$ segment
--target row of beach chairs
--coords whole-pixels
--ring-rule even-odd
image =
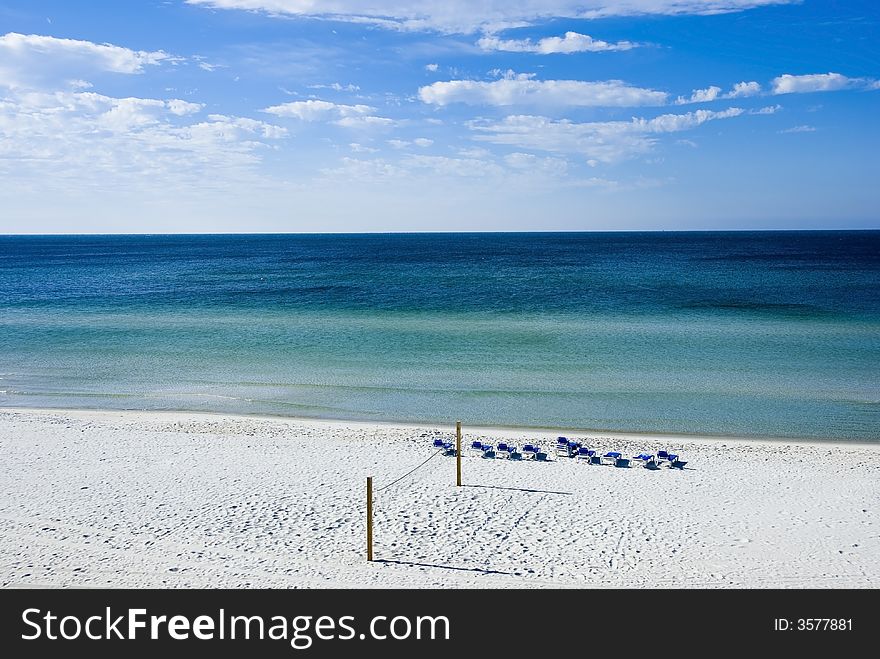
[[[655,454],[641,453],[628,459],[615,450],[603,453],[585,446],[580,442],[563,437],[557,437],[556,456],[571,458],[593,465],[609,465],[621,468],[629,468],[633,466],[641,466],[650,470],[655,470],[665,466],[676,469],[683,469],[687,463],[678,456],[662,449]],[[548,455],[539,445],[531,443],[523,445],[521,451],[516,445],[502,441],[495,445],[479,441],[472,441],[470,448],[472,453],[485,459],[501,459],[547,461]],[[448,456],[456,456],[455,446],[452,442],[439,438],[433,440],[433,446]]]
[[[683,469],[687,462],[680,459],[679,455],[663,450],[658,451],[656,455],[652,454],[642,453],[631,458],[627,458],[617,451],[609,451],[604,454],[600,452],[585,446],[580,442],[563,437],[557,437],[556,455],[575,459],[579,461],[585,461],[593,465],[612,465],[616,467],[625,468],[638,465],[651,470],[658,469],[665,465],[670,468]]]
[[[547,461],[547,453],[542,451],[541,447],[535,444],[524,444],[521,450],[515,445],[501,441],[496,445],[478,441],[472,441],[470,448],[472,452],[482,458],[493,459],[528,460]],[[444,455],[455,456],[456,450],[453,443],[442,439],[434,439],[433,446],[443,451]]]

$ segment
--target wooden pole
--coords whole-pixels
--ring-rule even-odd
[[[462,487],[461,464],[461,421],[456,421],[456,460],[457,482],[458,487]]]
[[[367,477],[366,488],[366,510],[367,522],[366,526],[367,530],[367,561],[373,561],[373,537],[372,492],[372,477]]]

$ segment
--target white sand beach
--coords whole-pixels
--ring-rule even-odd
[[[535,587],[880,587],[880,445],[609,435],[574,435],[600,449],[633,454],[670,447],[689,461],[686,470],[600,467],[560,458],[547,463],[488,460],[467,456],[463,461],[464,488],[455,487],[455,459],[438,455],[410,477],[375,495],[375,562],[365,562],[364,477],[372,475],[378,490],[431,455],[434,434],[454,435],[452,427],[241,417],[188,413],[22,410],[0,409],[0,584],[4,587]],[[550,449],[558,432],[465,428],[465,445],[479,438],[537,440]]]

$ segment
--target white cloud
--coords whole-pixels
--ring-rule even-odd
[[[185,0],[190,4],[222,9],[234,9],[266,12],[271,15],[313,18],[371,24],[389,29],[402,30],[432,30],[447,33],[472,33],[477,31],[494,32],[504,28],[522,26],[556,18],[597,18],[606,16],[704,14],[737,11],[768,5],[786,4],[800,0],[512,0],[422,0],[416,3],[409,0],[380,0],[366,4],[359,0],[242,0]]]
[[[678,97],[675,102],[678,105],[684,104],[708,102],[718,99],[721,92],[721,88],[716,86],[711,86],[705,89],[699,89],[693,90],[691,97],[687,99],[683,97]]]
[[[724,96],[727,98],[735,98],[755,96],[761,93],[761,85],[757,82],[754,81],[748,82],[743,81],[735,84],[730,92]]]
[[[422,148],[427,148],[434,144],[433,140],[425,138],[417,138],[411,141],[396,139],[387,140],[387,143],[395,149],[401,150],[406,149],[412,146],[416,146]]]
[[[430,63],[425,65],[424,69],[430,72],[437,72],[440,66],[436,63]]]
[[[529,74],[520,74],[489,82],[483,81],[459,80],[439,82],[420,88],[418,97],[425,103],[443,106],[453,103],[498,106],[525,105],[552,107],[573,107],[578,106],[609,107],[658,106],[666,103],[668,95],[664,92],[631,86],[619,80],[590,82],[573,80],[536,80]]]
[[[838,73],[829,72],[824,74],[795,75],[785,74],[775,78],[772,82],[772,94],[804,93],[826,91],[835,91],[844,89],[859,88],[876,89],[878,81],[864,78],[851,78]]]
[[[774,114],[783,108],[778,104],[771,106],[766,106],[759,108],[750,110],[748,114],[759,115],[767,115]]]
[[[652,119],[634,118],[630,121],[619,121],[576,123],[568,120],[555,120],[545,117],[526,115],[513,115],[495,123],[480,121],[471,122],[469,127],[477,133],[475,139],[519,148],[559,153],[576,153],[598,162],[613,162],[630,158],[649,152],[657,140],[654,135],[689,130],[710,121],[735,117],[744,113],[742,108],[730,108],[722,111],[699,110],[682,114],[664,114]]]
[[[785,134],[790,133],[794,133],[815,132],[816,128],[812,126],[808,125],[800,125],[779,131],[779,133]]]
[[[376,109],[366,105],[344,105],[321,100],[309,100],[292,102],[264,108],[263,112],[280,117],[295,118],[307,122],[346,118],[367,115]]]
[[[709,102],[721,99],[729,99],[754,96],[761,93],[761,87],[759,83],[755,82],[747,82],[743,81],[735,84],[729,92],[722,94],[722,88],[713,85],[703,89],[697,89],[693,90],[691,96],[687,98],[679,96],[674,103],[678,105]]]
[[[596,52],[630,50],[638,45],[628,41],[613,43],[595,39],[590,36],[571,31],[567,31],[563,37],[545,37],[534,43],[531,39],[513,39],[505,40],[493,35],[484,36],[476,44],[485,51],[527,52],[545,55],[561,53],[567,54],[581,52]]]
[[[355,142],[349,144],[351,151],[357,153],[374,153],[378,151],[377,149],[363,145],[359,143],[353,143]]]
[[[371,115],[364,116],[346,116],[332,123],[346,128],[359,129],[380,129],[389,128],[395,126],[396,122],[389,118]]]
[[[359,91],[360,87],[351,83],[344,85],[338,82],[335,82],[331,84],[319,84],[309,85],[308,88],[313,89],[328,89],[341,92],[341,91],[354,92]]]
[[[165,103],[171,113],[178,116],[183,116],[198,113],[204,108],[204,104],[193,103],[177,99],[173,99]]]
[[[220,188],[253,175],[253,167],[261,161],[261,152],[269,147],[269,142],[286,136],[284,128],[248,118],[213,115],[193,123],[186,116],[201,110],[201,106],[178,99],[117,98],[91,92],[60,91],[51,93],[33,91],[13,92],[0,101],[0,175],[6,182],[15,181],[24,189],[28,188],[76,193],[88,188],[121,190],[138,189]]]
[[[10,87],[36,87],[47,81],[55,82],[75,76],[96,72],[108,72],[124,74],[139,74],[144,72],[146,67],[158,65],[164,62],[176,62],[181,60],[162,51],[137,51],[109,44],[98,44],[88,41],[58,38],[40,35],[27,35],[10,32],[0,37],[0,83]]]

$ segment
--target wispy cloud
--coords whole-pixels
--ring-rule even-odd
[[[798,133],[815,132],[816,128],[812,126],[808,125],[800,125],[778,131],[779,133],[783,134],[794,133]]]
[[[637,47],[635,43],[627,41],[612,43],[592,38],[591,36],[568,30],[563,37],[546,37],[535,42],[530,39],[502,39],[493,35],[484,36],[476,44],[485,51],[528,52],[544,55],[553,54],[568,54],[582,52],[600,52],[628,50]]]
[[[614,162],[648,153],[656,142],[655,135],[678,132],[695,128],[707,122],[740,116],[744,113],[743,109],[735,107],[720,111],[699,110],[682,114],[665,114],[651,119],[635,118],[629,121],[618,121],[578,123],[567,120],[555,120],[540,116],[524,115],[509,116],[499,122],[473,121],[470,125],[476,140],[526,149],[560,153],[575,153],[598,162]]]
[[[350,84],[343,85],[337,81],[331,84],[315,84],[307,86],[310,89],[327,89],[342,92],[342,91],[349,92],[353,92],[360,91],[360,86],[349,83]]]
[[[457,80],[437,82],[419,89],[419,97],[424,103],[442,106],[457,103],[472,105],[507,106],[518,105],[552,107],[617,107],[658,106],[666,104],[667,96],[665,92],[631,86],[620,80],[590,82],[575,80],[537,80],[530,74],[519,74],[492,81]]]
[[[423,0],[415,4],[409,0],[379,0],[368,4],[357,0],[325,0],[318,2],[299,0],[185,0],[190,4],[219,9],[233,9],[264,12],[276,16],[293,16],[370,24],[389,29],[415,31],[435,31],[450,33],[496,32],[505,28],[522,26],[559,18],[597,18],[611,16],[708,14],[745,10],[762,6],[796,3],[801,0],[519,0],[484,0],[480,2],[469,0]]]

